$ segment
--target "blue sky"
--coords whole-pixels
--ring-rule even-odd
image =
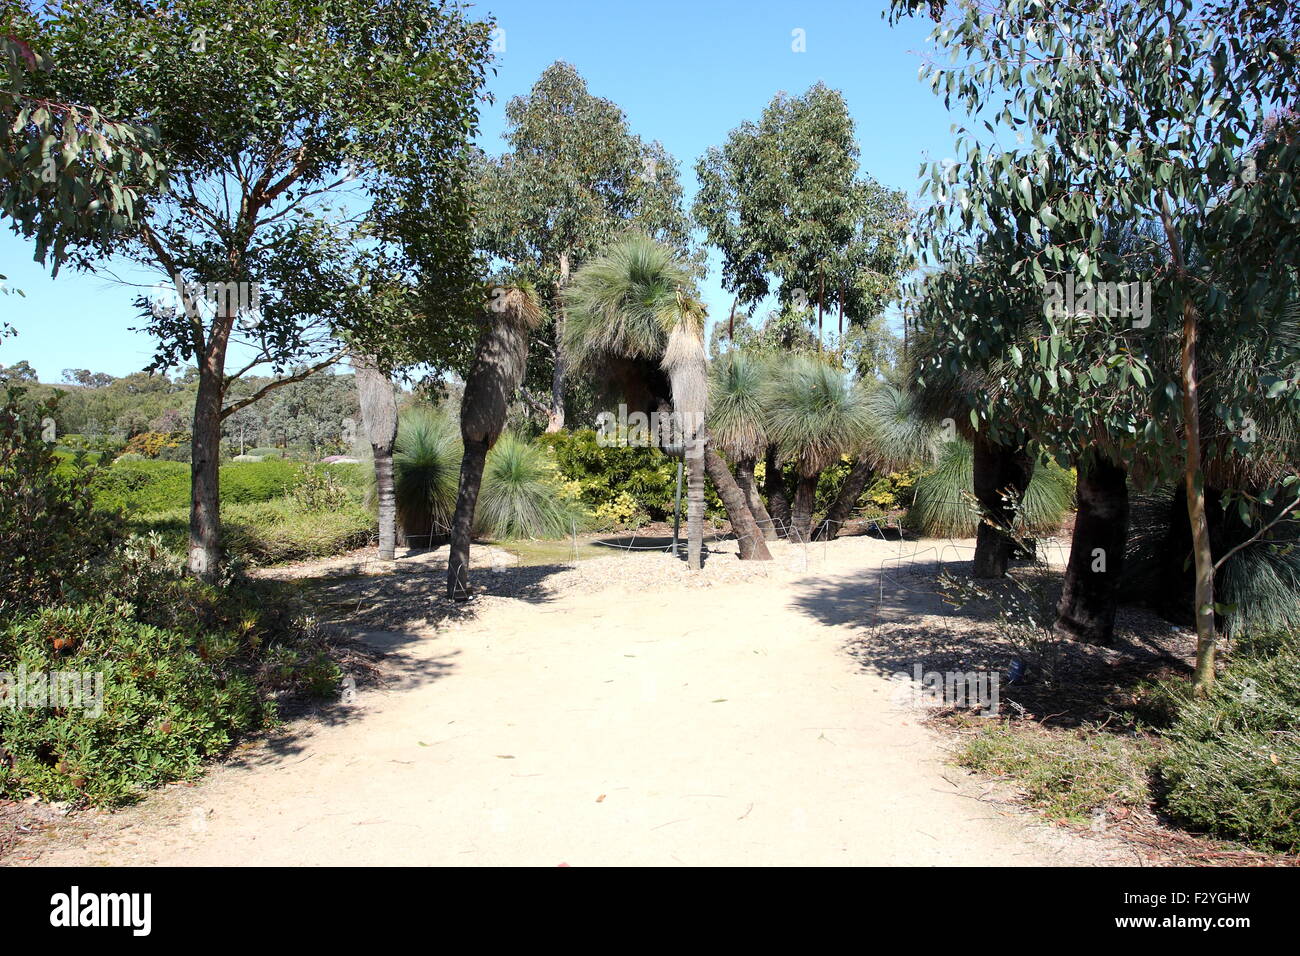
[[[941,159],[951,153],[951,114],[917,77],[930,20],[906,21],[892,28],[881,18],[879,6],[846,0],[811,2],[664,0],[650,6],[606,0],[486,0],[474,9],[493,14],[504,31],[505,46],[487,86],[496,101],[483,108],[479,143],[490,152],[500,152],[506,100],[527,91],[545,67],[557,59],[574,63],[595,93],[621,105],[637,135],[658,140],[681,162],[688,202],[695,192],[694,163],[709,145],[722,144],[731,128],[757,115],[776,92],[800,93],[819,80],[844,93],[855,120],[862,168],[881,182],[916,196],[918,166],[924,158]],[[149,337],[127,331],[136,322],[130,302],[137,291],[104,277],[65,271],[54,281],[32,258],[31,245],[6,231],[0,235],[0,272],[27,297],[0,296],[0,317],[19,330],[18,337],[0,341],[0,365],[28,359],[44,381],[58,381],[62,369],[77,367],[121,375],[142,369],[153,355]],[[702,291],[713,316],[725,315],[732,298],[722,291],[717,256],[710,256],[711,271]],[[152,286],[159,277],[108,263],[119,276]],[[807,51],[793,51],[795,30],[803,30]]]

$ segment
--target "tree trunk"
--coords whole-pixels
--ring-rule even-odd
[[[973,475],[975,495],[981,507],[1000,527],[994,527],[982,519],[977,530],[977,541],[973,565],[973,577],[992,578],[1004,576],[1017,544],[1002,527],[1012,524],[1014,513],[1003,497],[1008,493],[1022,499],[1033,469],[1033,462],[1023,447],[1015,448],[994,444],[982,435],[977,435],[974,442]]]
[[[751,458],[737,460],[735,468],[735,479],[744,494],[750,511],[766,541],[776,540],[778,536],[775,526],[758,490],[755,477],[755,460]]]
[[[765,456],[765,471],[764,488],[767,495],[769,513],[778,535],[783,538],[788,536],[791,523],[791,507],[783,471],[780,464],[776,448],[770,445]]]
[[[220,536],[219,479],[221,425],[221,413],[223,398],[224,348],[219,359],[211,349],[201,362],[193,420],[188,568],[191,574],[209,583],[215,580],[220,566]]]
[[[743,560],[770,560],[771,556],[762,534],[748,506],[744,495],[721,456],[706,444],[704,454],[705,468],[725,506],[732,528],[739,542],[739,557]]]
[[[688,567],[693,570],[699,570],[702,566],[702,553],[705,500],[705,473],[703,457],[704,439],[696,438],[686,445],[685,462],[687,477],[687,509]]]
[[[566,358],[563,346],[563,335],[565,319],[565,312],[563,307],[562,290],[568,282],[570,269],[568,253],[561,253],[558,258],[559,280],[556,284],[556,298],[559,305],[556,313],[554,364],[552,377],[551,396],[546,433],[556,433],[563,429],[565,423],[564,384],[566,373]]]
[[[797,481],[794,501],[792,506],[789,537],[792,542],[806,543],[811,540],[811,532],[818,475],[808,476],[800,475]]]
[[[395,493],[392,465],[392,456],[397,427],[397,413],[396,398],[391,380],[377,366],[372,356],[354,355],[352,359],[361,415],[373,451],[378,504],[379,556],[383,560],[394,560],[397,541]]]
[[[469,558],[472,525],[489,445],[479,441],[466,441],[464,446],[456,509],[452,525],[448,564],[447,598],[455,600],[467,600],[471,594],[469,583]]]
[[[379,532],[378,553],[380,560],[394,560],[397,542],[395,492],[393,469],[393,452],[391,446],[385,448],[378,445],[372,445],[374,453],[374,463],[378,504],[378,526]]]
[[[1184,323],[1181,356],[1181,373],[1183,416],[1187,448],[1184,480],[1187,496],[1187,507],[1192,539],[1195,581],[1194,608],[1198,646],[1193,685],[1195,692],[1202,696],[1208,694],[1215,680],[1215,658],[1217,639],[1215,620],[1214,564],[1206,509],[1199,427],[1198,385],[1195,358],[1198,329],[1193,303],[1184,303]]]
[[[1129,523],[1129,505],[1126,470],[1097,454],[1078,466],[1077,489],[1078,508],[1063,590],[1058,606],[1057,631],[1076,640],[1105,645],[1112,644],[1119,582],[1123,566]]]
[[[864,456],[857,459],[846,476],[826,516],[814,534],[814,538],[832,540],[839,534],[863,493],[875,470],[871,463]]]

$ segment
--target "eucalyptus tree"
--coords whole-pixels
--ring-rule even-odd
[[[221,421],[248,402],[341,359],[343,337],[388,368],[396,351],[436,360],[448,328],[462,329],[474,270],[467,234],[466,147],[477,121],[477,100],[488,55],[490,24],[469,19],[455,5],[402,0],[377,5],[359,0],[167,0],[144,7],[130,0],[68,0],[42,28],[49,54],[60,67],[32,81],[38,95],[95,104],[108,116],[147,116],[159,133],[153,159],[170,173],[171,191],[137,204],[138,223],[114,251],[157,271],[177,292],[170,307],[141,302],[146,329],[158,339],[153,368],[197,364],[198,388],[194,412],[189,567],[197,576],[212,577],[219,561],[218,462]],[[377,307],[366,293],[366,273],[392,269],[420,279],[421,309]],[[302,368],[235,403],[224,402],[231,382],[258,366]]]
[[[580,269],[564,295],[568,313],[563,342],[576,370],[600,379],[607,391],[622,397],[630,414],[659,414],[660,430],[645,437],[684,457],[688,472],[688,560],[693,569],[701,566],[705,472],[713,480],[729,516],[742,560],[771,558],[745,498],[720,455],[709,445],[705,420],[708,386],[703,335],[705,312],[696,295],[690,267],[663,244],[642,236],[629,236]]]
[[[666,243],[680,256],[700,265],[692,246],[676,161],[658,142],[646,142],[632,132],[623,111],[614,102],[591,94],[583,77],[570,63],[556,62],[544,71],[527,95],[511,98],[506,107],[506,153],[498,157],[478,156],[474,168],[474,236],[477,247],[517,276],[532,283],[555,321],[549,336],[535,336],[528,386],[549,392],[547,431],[559,431],[565,420],[564,288],[575,271],[605,246],[630,228]]]
[[[1213,556],[1206,513],[1197,352],[1204,324],[1231,326],[1243,339],[1262,333],[1257,320],[1293,292],[1300,252],[1294,227],[1300,208],[1295,188],[1300,150],[1294,139],[1265,140],[1269,110],[1297,102],[1300,78],[1291,31],[1243,29],[1228,3],[1197,8],[1188,0],[1013,0],[993,10],[968,2],[953,5],[931,37],[952,54],[952,66],[924,68],[935,91],[971,115],[985,117],[1021,135],[1014,147],[959,127],[955,162],[930,166],[927,185],[935,200],[921,229],[921,248],[931,262],[949,261],[977,230],[1011,262],[1007,279],[1045,286],[1050,274],[1072,276],[1081,287],[1111,281],[1106,270],[1117,265],[1101,254],[1106,221],[1157,222],[1168,263],[1148,277],[1152,298],[1149,323],[1120,322],[1175,342],[1180,353],[1176,377],[1159,379],[1114,336],[1103,353],[1087,352],[1087,373],[1098,386],[1126,374],[1151,391],[1153,416],[1141,427],[1143,441],[1162,450],[1156,460],[1182,470],[1195,570],[1194,611],[1198,641],[1195,687],[1205,693],[1213,682],[1216,642]],[[1056,406],[1064,422],[1077,396],[1060,376],[1062,345],[1077,335],[1066,323],[1048,324],[1040,338],[1043,370],[1022,380],[1038,387],[1037,402]],[[1279,404],[1300,402],[1297,380],[1261,368],[1251,385]],[[968,331],[963,348],[970,362],[1000,350],[1006,331],[991,323]],[[1240,395],[1227,395],[1213,413],[1241,435]],[[1270,492],[1242,501],[1248,511],[1295,489],[1300,480],[1292,472]],[[1131,409],[1117,402],[1107,433],[1123,433]],[[1080,451],[1079,435],[1063,434],[1058,453]],[[1299,15],[1288,5],[1276,11],[1289,24]]]
[[[757,122],[747,121],[731,132],[723,147],[711,147],[695,165],[700,185],[693,207],[694,218],[704,228],[707,242],[722,252],[723,286],[750,310],[771,293],[783,304],[807,309],[816,322],[819,338],[827,311],[834,307],[840,327],[870,320],[895,296],[907,261],[904,243],[910,213],[903,193],[885,188],[859,172],[854,126],[842,94],[819,83],[800,96],[776,95]]]
[[[463,450],[455,513],[452,521],[448,568],[447,598],[466,601],[471,595],[469,584],[469,552],[475,512],[488,453],[504,431],[508,408],[525,376],[530,334],[543,320],[544,313],[533,288],[526,284],[494,287],[485,312],[485,323],[476,347],[475,357],[466,377],[461,403],[460,422]]]
[[[864,390],[849,378],[845,370],[814,354],[793,354],[775,362],[762,391],[762,399],[767,411],[767,434],[778,450],[780,459],[794,463],[797,475],[796,489],[791,510],[790,538],[798,543],[811,540],[816,487],[819,474],[847,453],[864,447],[870,439],[871,426],[869,408]]]

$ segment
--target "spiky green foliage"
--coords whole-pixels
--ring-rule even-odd
[[[597,372],[600,361],[611,357],[658,361],[665,355],[672,330],[683,321],[702,333],[703,311],[694,301],[694,287],[688,268],[670,247],[644,236],[634,235],[626,237],[580,269],[565,292],[567,315],[564,331],[564,348],[577,369]]]
[[[948,443],[942,452],[937,466],[917,481],[914,503],[909,515],[910,522],[925,535],[936,537],[973,537],[978,527],[979,518],[973,498],[974,480],[973,447],[961,439]],[[1021,514],[1025,532],[1032,535],[1051,533],[1057,529],[1072,503],[1073,480],[1071,473],[1053,464],[1036,466],[1021,504]]]
[[[405,411],[400,418],[393,456],[394,481],[398,520],[406,535],[420,545],[431,535],[446,534],[454,511],[462,452],[456,423],[442,411],[424,406],[418,406]]]
[[[768,410],[767,433],[785,460],[793,462],[802,475],[811,476],[834,463],[843,455],[864,446],[871,436],[871,419],[866,395],[862,388],[850,381],[845,373],[817,356],[795,354],[774,361],[771,372],[761,390],[761,400]]]
[[[764,380],[764,362],[747,350],[736,350],[722,355],[711,367],[709,381],[709,413],[708,422],[713,441],[731,459],[753,459],[762,455],[768,443],[766,432],[766,412],[761,393]]]
[[[488,454],[475,517],[475,527],[478,534],[496,539],[533,538],[555,538],[565,536],[586,517],[575,501],[561,494],[559,476],[555,465],[544,447],[532,445],[507,432]]]
[[[865,452],[879,471],[898,471],[914,465],[932,465],[938,460],[940,445],[940,432],[922,416],[913,394],[887,382],[880,382],[867,388],[865,400],[870,427],[870,435]]]

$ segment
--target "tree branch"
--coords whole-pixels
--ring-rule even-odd
[[[348,349],[343,349],[326,359],[289,376],[273,381],[252,394],[222,409],[220,416],[221,420],[226,420],[229,416],[254,403],[272,391],[291,383],[300,381],[321,370],[339,361],[348,354]]]

